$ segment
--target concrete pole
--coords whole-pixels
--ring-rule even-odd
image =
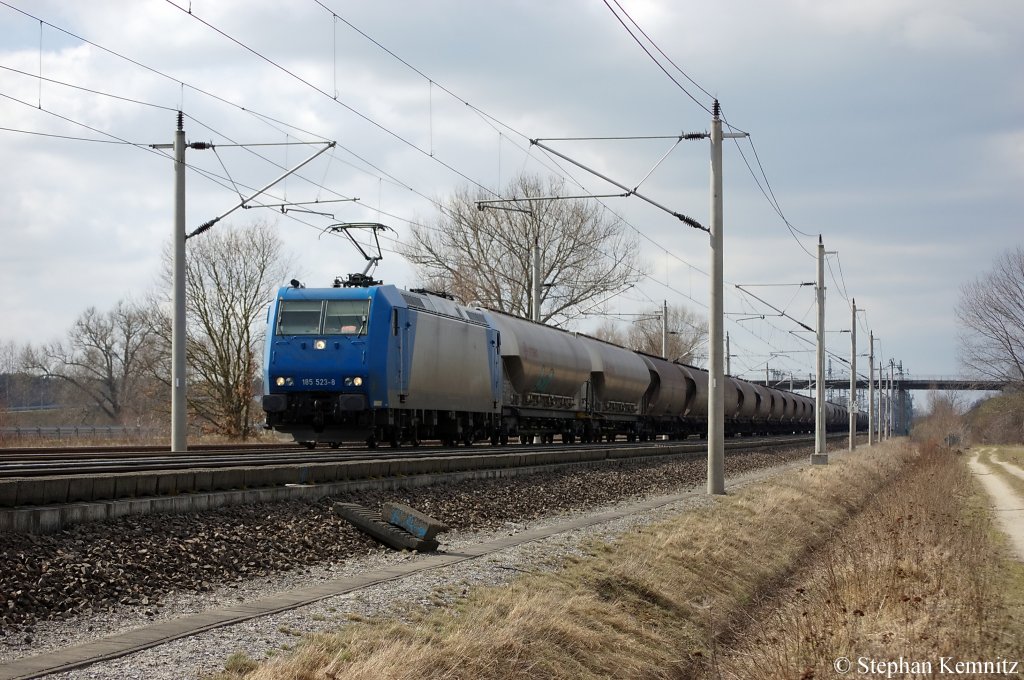
[[[770,373],[769,370],[769,366],[766,362],[765,371],[765,383],[766,387],[769,387],[769,377]]]
[[[710,196],[711,248],[710,263],[711,283],[709,313],[708,457],[707,494],[724,494],[724,393],[723,328],[724,324],[723,289],[724,263],[723,250],[722,143],[722,128],[719,103],[715,99],[711,124],[710,147]]]
[[[886,438],[886,421],[889,417],[889,394],[886,388],[886,363],[879,359],[879,442]]]
[[[731,375],[731,354],[730,337],[728,331],[725,334],[725,375]]]
[[[885,409],[881,425],[882,435],[883,440],[888,438],[888,429],[887,424],[889,417],[889,413],[890,405],[889,401],[887,377],[888,367],[887,363],[883,362],[881,363],[882,376],[880,381],[881,385],[881,389],[884,396]]]
[[[885,414],[881,424],[883,438],[888,439],[889,433],[887,424],[890,417],[891,404],[888,392],[886,371],[885,369],[886,365],[883,361],[882,366],[883,375],[881,379],[881,388],[885,396]]]
[[[849,424],[849,450],[854,451],[856,447],[855,436],[856,438],[857,408],[857,372],[856,368],[857,346],[856,338],[857,330],[857,320],[856,316],[857,310],[855,299],[851,299],[852,310],[851,343],[851,372],[849,398],[848,402]]]
[[[883,415],[880,426],[881,430],[880,438],[884,440],[888,438],[888,432],[887,423],[889,416],[889,409],[890,407],[888,395],[887,376],[887,364],[883,361],[880,365],[881,376],[880,377],[880,388],[883,395],[884,406]]]
[[[894,359],[890,358],[889,382],[888,387],[888,403],[889,403],[887,424],[887,437],[892,438],[893,424],[895,420],[895,405],[893,385]]]
[[[668,358],[668,323],[667,300],[663,300],[662,319],[662,357],[667,360]]]
[[[174,308],[172,324],[172,349],[171,452],[183,452],[187,450],[186,357],[185,353],[186,337],[185,264],[185,136],[183,128],[183,115],[179,110],[174,141],[175,203],[172,244],[174,249],[173,270],[173,290]]]
[[[902,361],[897,364],[896,381],[894,387],[894,394],[898,405],[896,413],[897,415],[897,433],[904,436],[909,434],[909,424],[907,416],[906,392],[902,388],[902,384],[904,375]]]
[[[874,387],[874,345],[873,330],[869,334],[869,374],[868,387],[869,391],[868,398],[868,445],[872,446],[874,443],[875,412],[874,401],[875,392]]]
[[[816,405],[815,432],[815,452],[811,457],[811,464],[828,464],[828,457],[826,451],[826,429],[824,385],[825,375],[825,355],[824,334],[825,304],[824,269],[825,251],[822,239],[819,234],[817,273],[817,329],[816,384],[815,401]]]
[[[541,292],[542,288],[541,273],[541,261],[540,254],[539,239],[535,239],[533,250],[532,275],[532,303],[531,316],[532,320],[539,323],[541,320]]]

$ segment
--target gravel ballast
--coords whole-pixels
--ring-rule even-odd
[[[443,550],[457,551],[459,547],[639,498],[677,492],[704,485],[706,464],[703,458],[676,458],[664,460],[623,461],[597,467],[394,492],[364,492],[318,502],[295,502],[235,507],[202,514],[145,516],[80,526],[50,536],[0,535],[0,631],[0,662],[41,653],[166,619],[254,599],[289,589],[376,570],[417,556],[383,549],[334,515],[330,505],[338,499],[376,508],[388,501],[402,502],[445,522],[453,531],[441,536]],[[670,507],[641,517],[635,516],[502,551],[499,555],[420,574],[290,611],[187,638],[147,651],[70,673],[65,677],[188,677],[217,670],[232,652],[241,651],[257,659],[295,644],[300,634],[334,628],[353,617],[400,614],[396,608],[436,605],[458,597],[473,585],[502,583],[523,571],[556,566],[587,538],[609,536],[681,509]],[[738,453],[726,457],[727,474],[734,475],[808,458],[806,449]],[[699,498],[684,504],[708,502]]]

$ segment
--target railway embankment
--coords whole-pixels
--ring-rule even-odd
[[[961,455],[943,448],[889,444],[836,457],[829,466],[808,466],[741,489],[659,523],[626,532],[609,541],[592,541],[553,571],[529,573],[502,587],[467,590],[452,603],[411,615],[335,625],[335,632],[308,634],[291,652],[263,662],[237,653],[228,660],[223,678],[470,678],[741,677],[745,678],[910,677],[941,675],[948,667],[961,677],[1018,676],[1024,659],[1024,569],[1009,554],[982,493]]]
[[[229,506],[188,514],[158,513],[75,525],[52,534],[0,533],[0,660],[33,654],[102,636],[112,632],[198,612],[215,604],[230,604],[314,581],[313,571],[329,579],[343,566],[366,556],[391,555],[335,515],[331,504],[341,499],[376,509],[389,500],[405,503],[443,521],[466,542],[481,531],[514,533],[531,522],[569,512],[586,513],[611,503],[703,486],[706,473],[704,460],[678,456],[620,460],[614,465],[551,468],[522,476],[467,480],[461,483],[401,490],[379,489],[346,492],[330,498]],[[727,469],[731,475],[766,469],[807,457],[806,448],[749,451],[726,456]]]
[[[202,512],[223,507],[291,501],[309,501],[361,491],[406,489],[484,479],[507,478],[546,471],[618,464],[622,461],[705,454],[704,444],[698,441],[640,445],[579,446],[527,449],[479,447],[464,453],[455,450],[438,456],[423,448],[415,455],[380,455],[345,461],[270,465],[254,463],[226,467],[95,474],[66,474],[0,479],[0,531],[41,534],[53,533],[76,524],[152,514],[178,514]],[[778,437],[771,445],[762,440],[738,439],[727,442],[727,451],[760,446],[789,446],[807,437]]]

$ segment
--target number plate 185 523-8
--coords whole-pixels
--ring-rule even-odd
[[[336,386],[338,383],[337,379],[333,378],[301,378],[300,385],[308,387],[329,387]]]

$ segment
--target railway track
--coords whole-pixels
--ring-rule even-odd
[[[256,467],[419,458],[450,456],[492,455],[496,453],[593,450],[612,450],[618,448],[650,448],[652,454],[657,455],[659,448],[673,447],[676,452],[701,452],[706,450],[706,441],[698,439],[689,441],[655,442],[644,444],[621,442],[596,444],[511,445],[504,447],[494,447],[484,444],[472,447],[440,447],[433,445],[415,448],[370,450],[361,445],[354,444],[332,449],[309,450],[295,445],[283,445],[190,449],[187,453],[171,454],[164,448],[117,447],[57,449],[7,449],[0,451],[0,478],[25,478],[70,475],[100,475],[139,472],[178,471],[240,467]],[[791,446],[813,441],[813,437],[804,435],[773,436],[730,439],[730,449],[770,446]]]
[[[375,583],[384,578],[376,552],[364,537],[342,523],[331,511],[329,500],[280,504],[270,512],[251,504],[188,516],[150,515],[83,527],[74,533],[42,537],[10,537],[12,548],[0,562],[0,572],[11,576],[10,590],[19,594],[0,616],[14,634],[5,638],[10,650],[0,664],[0,677],[30,677],[110,659],[233,622],[214,618],[210,607],[236,608],[244,596],[250,616],[262,616],[306,603],[289,591],[289,605],[260,605],[284,588],[315,587],[321,590],[340,576],[333,565],[352,562],[373,552],[366,569],[353,577]],[[367,490],[345,497],[372,508],[397,497],[413,506],[426,508],[459,533],[498,531],[501,549],[507,549],[511,527],[521,527],[533,519],[575,512],[580,518],[621,501],[700,490],[704,477],[703,460],[686,456],[630,462],[622,467],[570,468],[543,471],[524,477],[478,479],[439,487]],[[805,458],[809,438],[800,438],[800,449],[726,457],[728,478]],[[135,657],[107,669],[96,667],[99,677],[122,677],[142,671],[147,676],[156,669]],[[279,581],[261,579],[295,573],[294,586],[281,586]],[[160,648],[157,664],[167,665],[168,648]],[[175,666],[167,676],[194,673]],[[63,622],[65,611],[85,612]],[[395,580],[394,563],[390,563],[386,578]],[[279,621],[268,629],[286,635]],[[754,437],[729,443],[753,444]],[[471,554],[461,546],[452,555]],[[471,555],[488,553],[473,547]]]

